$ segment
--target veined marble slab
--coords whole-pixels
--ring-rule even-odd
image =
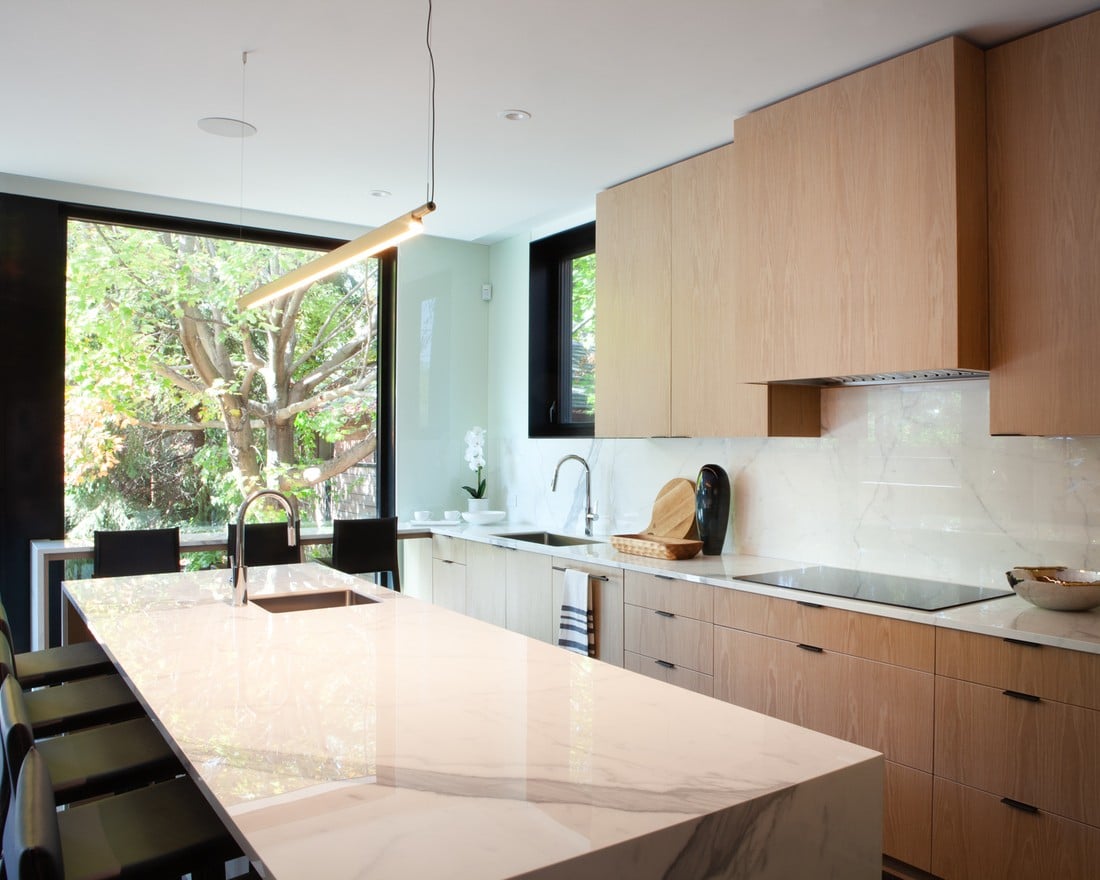
[[[67,582],[67,594],[265,875],[277,878],[471,878],[788,878],[793,877],[878,878],[881,864],[882,758],[872,751],[643,677],[388,591],[314,564],[249,569],[250,595],[351,588],[380,600],[375,604],[273,615],[254,604],[233,608],[225,571]]]

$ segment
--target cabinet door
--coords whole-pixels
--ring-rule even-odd
[[[1100,347],[1096,343],[1096,329],[1100,324],[1100,213],[1095,209],[1100,200],[1100,118],[1096,103],[1100,88],[1100,13],[1094,13],[988,51],[990,300],[991,320],[990,426],[991,434],[1061,435],[1100,435]]]
[[[564,590],[564,569],[568,567],[583,570],[589,574],[593,592],[596,637],[597,659],[619,666],[624,665],[623,639],[624,635],[623,612],[623,583],[624,573],[622,569],[582,562],[576,560],[554,557],[553,562],[552,634],[556,636],[557,622],[553,618],[561,607]]]
[[[652,609],[626,604],[624,608],[624,642],[626,650],[677,666],[683,666],[709,676],[713,669],[713,637],[714,627],[711,623]]]
[[[466,550],[466,613],[470,616],[501,627],[506,626],[506,585],[507,573],[506,558],[508,551],[500,547],[468,540]]]
[[[937,777],[934,781],[933,855],[932,872],[945,880],[969,880],[973,878],[996,878],[1000,880],[1031,880],[1048,877],[1063,880],[1088,880],[1095,877],[1100,860],[1100,829],[1042,812],[1029,812],[1016,809],[996,796]]]
[[[670,432],[670,283],[671,279],[667,171],[659,171],[601,192],[597,197],[597,221],[596,346],[599,358],[596,373],[596,435],[603,437],[637,437],[668,436]]]
[[[466,613],[466,569],[464,564],[447,560],[433,559],[432,570],[432,600],[434,604],[462,613]]]
[[[753,382],[918,371],[936,368],[988,369],[984,76],[983,52],[956,38],[949,38],[842,78],[736,120],[736,318],[732,325],[737,377]]]
[[[715,627],[715,697],[879,751],[889,760],[923,771],[932,772],[933,738],[934,681],[931,674],[722,627]]]
[[[506,566],[506,627],[511,630],[545,642],[556,643],[556,625],[553,621],[552,597],[551,556],[508,549],[505,554]]]

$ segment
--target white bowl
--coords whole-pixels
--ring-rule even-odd
[[[1041,608],[1062,611],[1085,611],[1100,606],[1100,572],[1078,570],[1055,566],[1041,567],[1017,567],[1005,574],[1013,590],[1024,599]]]
[[[506,515],[506,511],[498,511],[488,510],[486,511],[477,511],[463,512],[462,516],[465,521],[472,524],[481,525],[489,524],[498,522],[504,519]]]

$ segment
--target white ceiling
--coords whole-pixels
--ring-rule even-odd
[[[136,0],[0,0],[0,173],[362,226],[375,226],[425,201],[428,144],[427,60],[423,34],[428,0],[193,0],[174,4]],[[425,223],[430,234],[486,243],[593,209],[595,194],[605,187],[730,140],[733,119],[785,96],[954,32],[987,46],[1096,7],[1095,0],[526,0],[435,0],[433,38],[437,69],[436,199],[440,210]],[[200,117],[242,115],[259,133],[243,142],[204,134],[195,124]],[[529,110],[531,121],[512,124],[497,118],[506,107]],[[374,188],[392,191],[389,199],[371,198]],[[242,84],[241,51],[251,51]]]

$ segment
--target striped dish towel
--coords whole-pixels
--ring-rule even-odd
[[[596,652],[591,587],[588,574],[580,570],[566,569],[564,573],[564,587],[558,635],[558,645],[574,652],[594,657]]]

